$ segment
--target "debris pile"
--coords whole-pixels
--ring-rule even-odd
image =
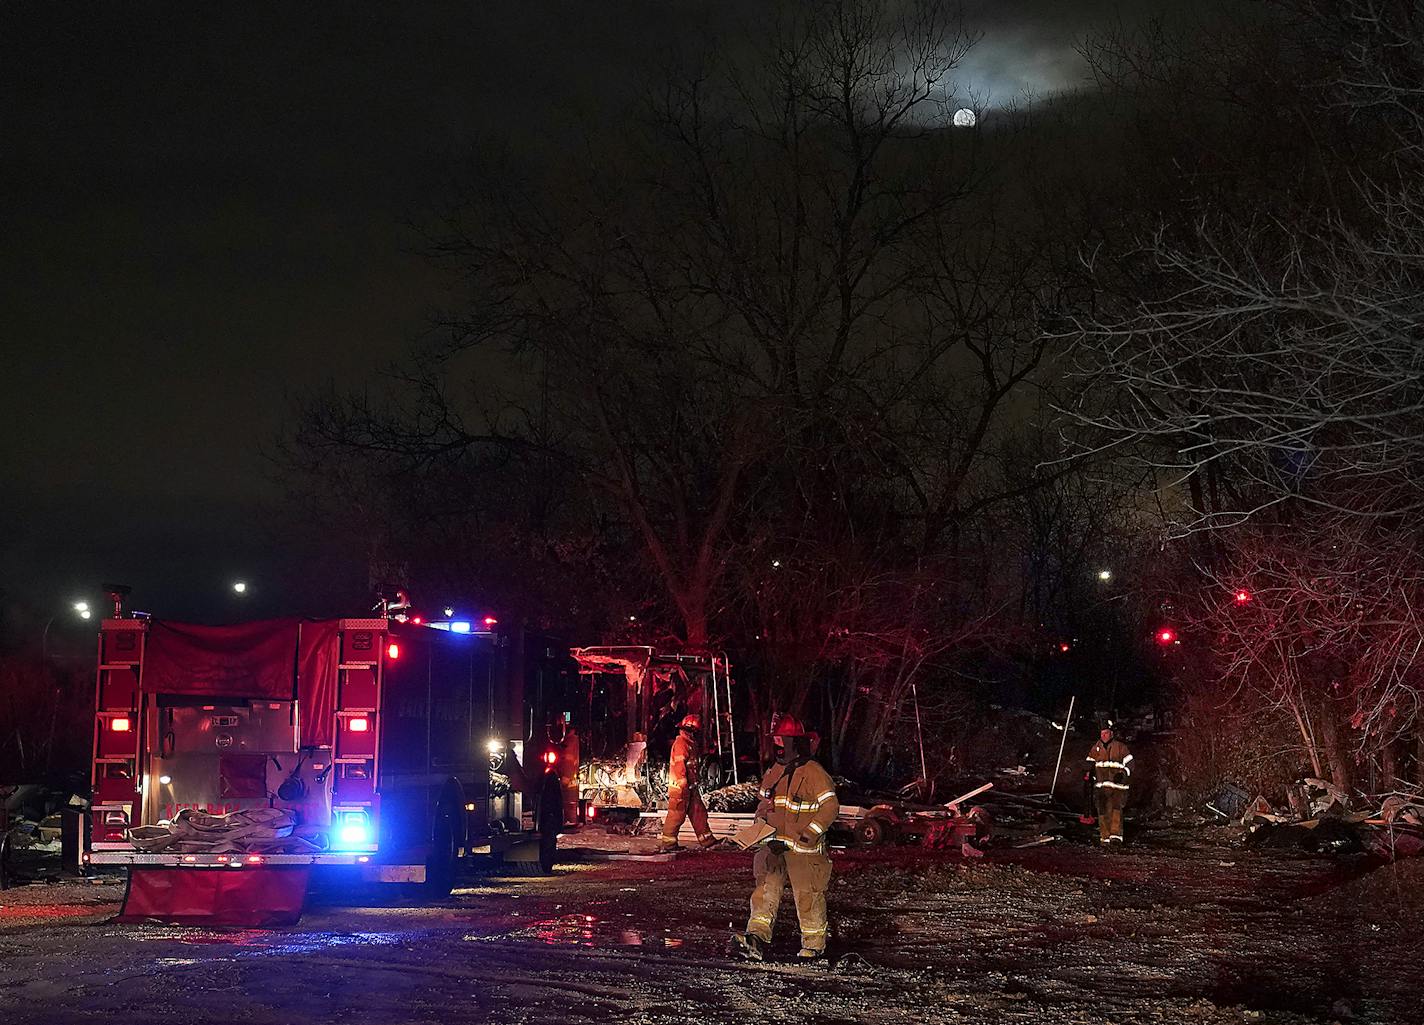
[[[751,780],[739,784],[727,786],[710,792],[705,795],[705,803],[709,812],[720,813],[745,813],[754,812],[760,800],[760,786],[757,781]]]
[[[0,880],[32,879],[55,876],[60,872],[60,858],[64,848],[65,810],[77,813],[87,810],[89,802],[84,798],[67,790],[40,784],[23,784],[0,787]],[[77,836],[77,830],[71,830],[72,837]]]
[[[1308,776],[1287,787],[1285,806],[1275,805],[1262,794],[1247,800],[1244,790],[1232,784],[1225,784],[1205,807],[1220,817],[1240,824],[1250,830],[1247,842],[1252,846],[1271,848],[1295,848],[1318,854],[1352,855],[1366,853],[1391,861],[1424,853],[1424,793],[1417,791],[1396,791],[1380,795],[1352,794],[1326,780]]]

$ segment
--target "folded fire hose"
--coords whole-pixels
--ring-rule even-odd
[[[127,832],[134,847],[147,853],[235,853],[290,854],[320,853],[327,848],[326,832],[317,828],[298,828],[296,815],[288,810],[273,808],[242,809],[225,815],[216,815],[190,809],[181,810],[170,823],[133,827]]]

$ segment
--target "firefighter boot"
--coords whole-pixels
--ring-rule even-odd
[[[733,934],[733,949],[736,954],[747,961],[760,962],[765,961],[765,943],[757,936],[750,934]]]

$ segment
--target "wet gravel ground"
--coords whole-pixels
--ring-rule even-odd
[[[320,895],[297,927],[275,931],[109,925],[121,888],[76,882],[0,893],[0,1023],[407,1022],[795,1022],[1114,1023],[1335,1022],[1424,1023],[1418,928],[1424,908],[1424,859],[1381,868],[1244,850],[1230,833],[1152,835],[1137,845],[1105,851],[1082,843],[995,851],[976,863],[938,852],[838,853],[831,901],[840,963],[827,969],[782,962],[748,967],[725,957],[729,930],[744,919],[750,872],[746,854],[700,852],[664,862],[575,862],[546,879],[477,878],[439,906],[421,906],[388,891]],[[778,955],[788,959],[796,947],[789,893],[778,930]]]

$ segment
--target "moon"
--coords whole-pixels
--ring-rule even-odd
[[[955,112],[952,119],[953,125],[960,127],[972,127],[976,125],[977,121],[977,117],[974,111],[968,108],[961,108]]]

